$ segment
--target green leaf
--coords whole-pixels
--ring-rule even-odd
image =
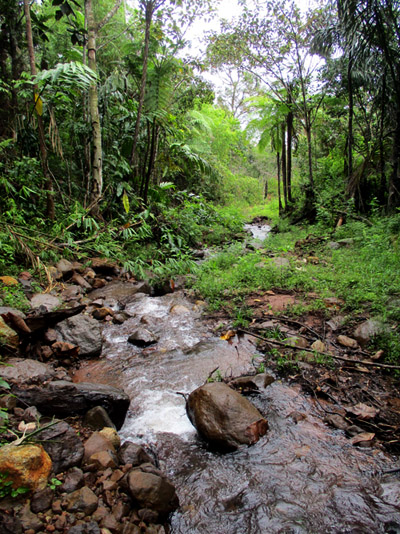
[[[127,196],[126,191],[124,191],[122,198],[124,208],[126,213],[129,213],[130,208],[128,194]]]

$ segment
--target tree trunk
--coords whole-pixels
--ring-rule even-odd
[[[102,139],[98,101],[98,94],[97,81],[90,86],[89,93],[89,107],[90,119],[92,130],[92,155],[91,159],[92,181],[90,191],[90,197],[91,213],[96,216],[99,216],[99,203],[101,199],[103,188],[103,179],[102,168],[103,164],[102,149]],[[85,0],[85,14],[87,18],[87,26],[88,38],[87,43],[88,65],[93,71],[97,73],[96,47],[97,27],[94,16],[92,0]]]
[[[311,127],[310,123],[309,125],[309,121],[307,118],[306,130],[306,134],[308,150],[308,164],[309,180],[309,184],[312,192],[314,192],[313,166],[312,149]]]
[[[55,210],[53,194],[53,185],[48,166],[48,154],[45,141],[45,134],[43,122],[41,115],[38,112],[37,117],[38,121],[39,145],[42,170],[45,181],[45,185],[47,192],[47,206],[46,210],[47,216],[50,220],[55,220]],[[32,77],[36,75],[37,71],[36,72],[35,56],[32,33],[29,0],[24,0],[24,10],[26,21],[26,36]],[[36,95],[39,95],[39,90],[37,85],[34,85],[34,97],[33,102],[36,103]]]
[[[349,185],[352,179],[353,171],[353,128],[354,106],[354,98],[352,78],[352,59],[350,56],[348,67],[348,74],[347,72],[348,80],[349,106],[348,119],[348,141],[347,145],[348,153],[347,178],[347,182]]]
[[[400,108],[398,108],[396,115],[396,126],[393,144],[392,161],[392,170],[390,178],[389,185],[387,209],[388,213],[393,213],[396,208],[400,206],[400,136]]]
[[[293,124],[293,112],[289,111],[287,118],[287,192],[288,200],[290,203],[293,201],[292,194],[292,146]],[[289,92],[289,105],[291,105],[291,95]]]
[[[284,122],[282,125],[282,155],[281,159],[282,173],[283,190],[284,198],[284,208],[286,212],[288,205],[288,196],[287,179],[286,146],[286,126]]]
[[[144,102],[146,85],[148,60],[149,53],[150,31],[153,13],[153,1],[146,2],[145,17],[145,35],[143,57],[143,67],[140,88],[138,107],[135,125],[131,155],[130,161],[131,167],[136,168],[136,152],[140,127],[140,121]]]
[[[276,155],[277,159],[277,169],[278,187],[278,191],[279,211],[279,215],[281,215],[283,211],[281,199],[281,168],[280,155],[278,151]]]
[[[154,168],[158,146],[159,131],[159,127],[156,121],[154,119],[152,130],[152,134],[151,149],[149,165],[147,170],[145,186],[143,195],[144,203],[147,204],[148,192],[149,185],[150,183]]]

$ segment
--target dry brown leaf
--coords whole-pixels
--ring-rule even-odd
[[[355,445],[362,442],[366,442],[371,441],[374,439],[375,435],[375,433],[371,433],[365,432],[355,435],[351,440],[352,445]]]
[[[348,408],[348,412],[352,413],[358,417],[358,418],[367,420],[368,419],[372,419],[376,416],[379,411],[375,408],[371,406],[369,406],[363,403],[358,403],[358,404],[350,408]]]

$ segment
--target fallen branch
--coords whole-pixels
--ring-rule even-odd
[[[328,353],[316,351],[311,349],[294,346],[272,339],[264,337],[243,329],[239,329],[237,331],[245,334],[250,335],[267,343],[275,344],[275,345],[290,349],[308,352],[313,354],[317,352],[318,354],[348,363],[368,366],[400,370],[400,366],[391,365],[387,364],[382,364],[374,362],[360,361],[348,358],[333,355]]]

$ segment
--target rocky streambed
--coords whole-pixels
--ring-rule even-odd
[[[396,473],[384,473],[397,466],[395,460],[378,447],[359,447],[342,431],[327,425],[319,403],[304,394],[300,386],[278,380],[270,373],[254,373],[263,359],[249,337],[216,337],[214,327],[203,315],[205,303],[188,298],[183,288],[160,296],[152,296],[148,284],[122,279],[102,265],[101,270],[90,272],[73,265],[69,274],[62,273],[64,300],[69,298],[71,308],[84,304],[86,309],[71,318],[35,330],[35,320],[24,319],[30,333],[14,318],[14,326],[27,353],[1,374],[12,384],[20,402],[8,399],[11,418],[20,423],[38,422],[38,414],[30,406],[34,405],[45,415],[40,424],[51,424],[50,414],[60,415],[67,420],[47,429],[54,450],[49,452],[53,463],[45,478],[56,476],[62,484],[54,489],[45,484],[16,507],[12,499],[0,501],[3,532],[108,533],[136,534],[140,532],[209,533],[289,533],[400,532],[399,485]],[[248,398],[268,424],[250,446],[242,445],[232,452],[217,452],[198,436],[187,415],[185,397],[212,377],[227,382],[248,394]],[[86,416],[100,406],[107,410],[90,423],[99,429],[94,432],[71,415]],[[35,297],[45,307],[36,314],[41,318],[48,312],[45,296]],[[63,411],[59,412],[56,390],[64,401]],[[100,429],[114,426],[119,427],[118,436],[114,431]],[[251,376],[243,381],[230,380],[241,376]],[[67,433],[73,444],[67,448]],[[38,401],[44,390],[47,395]]]

